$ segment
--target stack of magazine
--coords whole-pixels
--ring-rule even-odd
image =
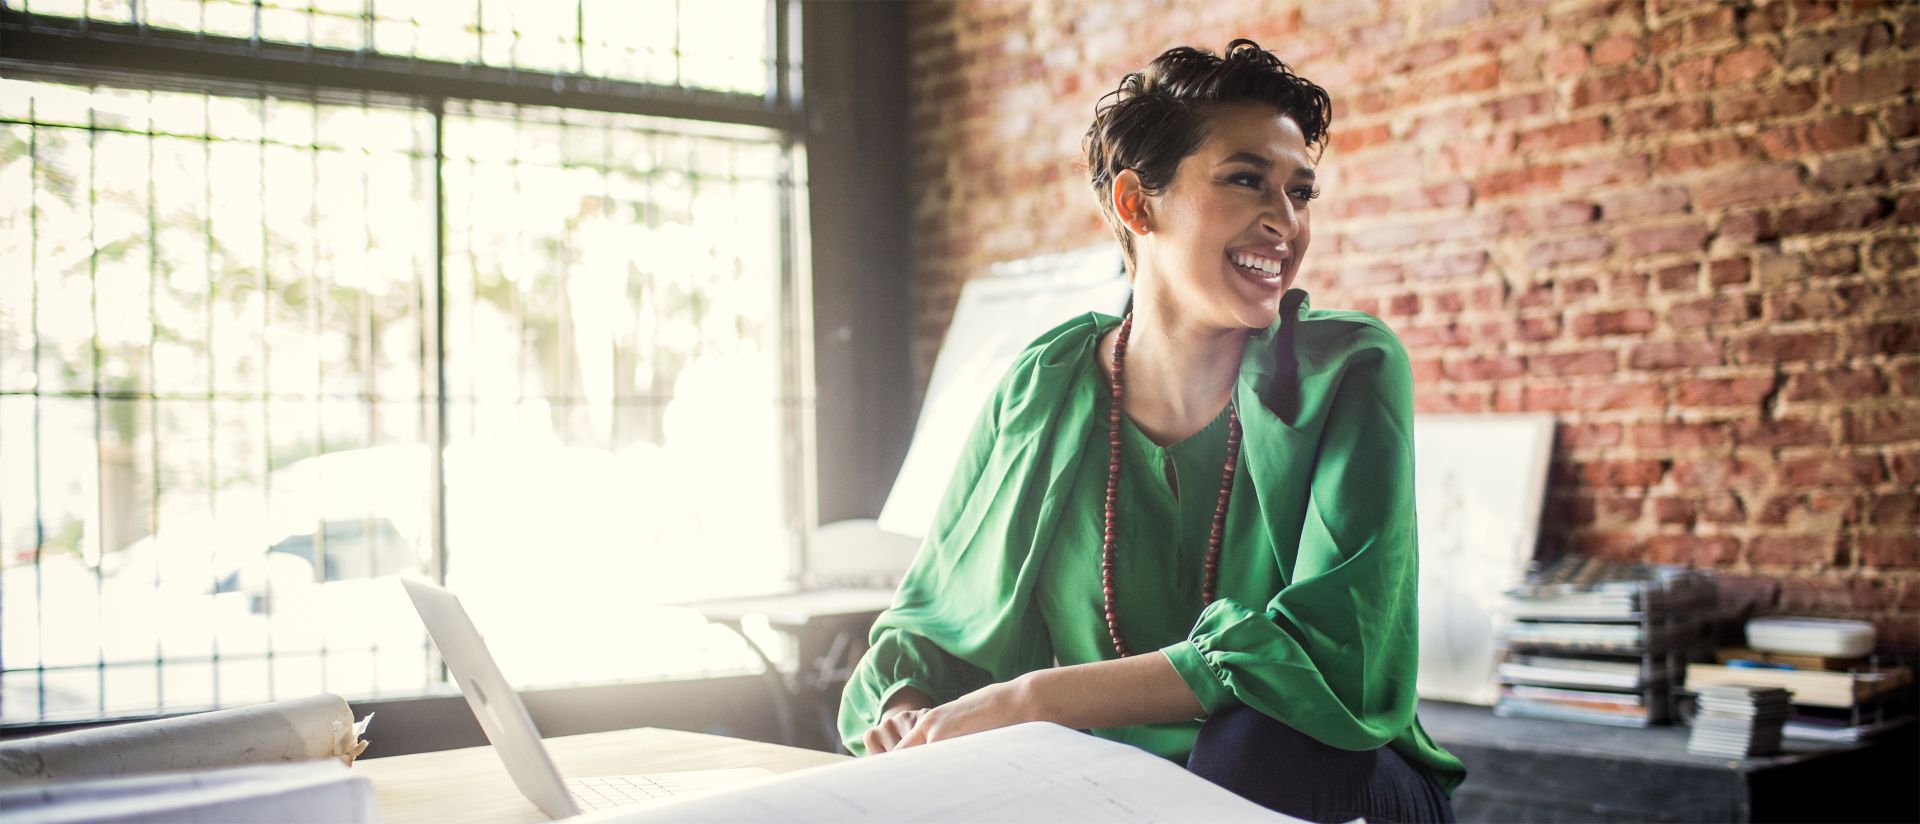
[[[1681,679],[1688,650],[1712,604],[1712,579],[1684,568],[1623,564],[1574,553],[1535,573],[1523,585],[1509,592],[1506,605],[1512,619],[1503,637],[1506,653],[1496,672],[1502,686],[1495,712],[1500,715],[1636,727],[1669,721],[1671,688]]]
[[[1730,685],[1697,688],[1698,713],[1694,719],[1687,750],[1695,754],[1739,758],[1779,753],[1784,723],[1791,710],[1788,691],[1784,689]]]

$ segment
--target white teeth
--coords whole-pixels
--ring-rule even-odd
[[[1236,254],[1229,257],[1235,264],[1271,274],[1280,273],[1284,267],[1283,262],[1246,254]]]

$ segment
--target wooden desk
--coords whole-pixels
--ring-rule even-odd
[[[492,747],[471,748],[362,760],[353,764],[353,772],[369,779],[376,793],[382,821],[391,824],[414,822],[545,822],[548,818],[518,792]],[[703,734],[653,728],[644,728],[552,738],[545,741],[563,776],[571,778],[717,768],[760,767],[780,773],[835,763],[848,757],[823,752]]]

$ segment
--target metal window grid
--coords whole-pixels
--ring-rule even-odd
[[[148,328],[144,387],[103,381],[98,254],[87,257],[92,336],[89,380],[61,389],[0,385],[0,398],[30,403],[35,484],[34,559],[36,590],[45,542],[39,487],[43,404],[66,401],[91,405],[94,447],[100,449],[110,414],[145,414],[148,421],[146,527],[152,529],[161,516],[162,408],[172,403],[205,404],[208,508],[218,507],[220,404],[258,405],[263,428],[271,433],[275,401],[363,405],[371,433],[382,404],[412,405],[414,425],[434,448],[431,462],[430,575],[443,579],[447,565],[445,456],[451,405],[479,400],[478,394],[447,385],[448,277],[447,128],[450,116],[527,115],[529,106],[562,105],[575,109],[701,119],[754,128],[779,154],[771,184],[777,205],[779,395],[773,399],[788,433],[810,412],[796,311],[803,311],[794,255],[794,156],[798,146],[797,64],[788,55],[795,12],[785,0],[766,2],[769,44],[765,93],[753,96],[524,69],[511,60],[503,73],[483,64],[459,65],[361,50],[349,53],[319,46],[311,33],[320,10],[307,5],[309,36],[292,53],[263,37],[262,17],[274,4],[251,3],[253,32],[245,38],[163,31],[148,16],[159,2],[127,6],[130,22],[111,23],[92,14],[109,4],[80,3],[78,13],[64,18],[26,4],[0,3],[0,35],[8,39],[0,76],[83,83],[94,89],[191,90],[216,98],[250,101],[263,112],[270,101],[294,101],[312,108],[357,106],[409,112],[431,126],[400,154],[416,163],[431,163],[431,261],[410,295],[421,373],[411,393],[397,396],[380,391],[372,361],[372,313],[361,291],[359,369],[366,385],[353,392],[328,391],[325,377],[316,374],[312,393],[276,391],[264,381],[272,348],[260,351],[262,382],[258,389],[219,387],[209,366],[205,392],[168,391],[154,385],[160,325],[155,319],[161,229],[153,213],[157,140],[198,140],[211,170],[216,145],[251,146],[259,156],[260,253],[253,286],[264,296],[274,287],[266,215],[267,149],[287,144],[268,138],[265,122],[253,139],[216,136],[209,104],[199,134],[169,132],[149,121],[143,130],[99,121],[90,107],[85,124],[43,122],[36,112],[0,119],[0,127],[28,133],[27,161],[38,176],[43,135],[52,129],[83,133],[88,146],[88,241],[99,228],[93,217],[99,194],[93,167],[103,135],[146,140],[148,149],[147,209]],[[149,714],[167,709],[165,666],[208,665],[214,675],[214,705],[227,703],[219,693],[220,661],[259,657],[267,662],[267,697],[274,695],[275,651],[270,624],[264,651],[222,652],[216,643],[205,655],[165,654],[157,646],[152,661],[109,660],[104,645],[93,662],[6,668],[5,674],[32,673],[43,697],[33,714],[7,709],[6,724],[49,720],[43,692],[49,675],[91,673],[99,702],[91,715]],[[107,682],[117,669],[154,671],[155,707],[109,710]],[[802,523],[804,445],[786,439],[780,449],[788,526]],[[39,269],[41,203],[38,179],[28,183],[36,199],[28,207],[30,266]],[[213,175],[207,174],[202,198],[207,260],[215,256]],[[637,407],[655,412],[671,398],[643,391],[612,397],[616,409]],[[319,266],[306,266],[310,326],[321,324]],[[557,406],[585,405],[590,401],[572,387],[531,398]],[[679,138],[702,130],[688,123],[659,123],[657,134]],[[369,34],[383,21],[370,1],[357,19]],[[315,413],[312,449],[327,452],[327,437]],[[275,456],[270,436],[258,469],[270,474]],[[40,330],[35,326],[32,356],[37,377],[42,360]],[[712,180],[737,187],[743,178],[731,167]],[[318,184],[320,142],[305,145]],[[316,530],[316,560],[325,556],[326,525]],[[272,300],[261,300],[261,328],[272,324]],[[322,680],[331,650],[323,639],[318,651]],[[438,673],[424,644],[418,649],[432,679]],[[217,59],[179,61],[183,49]],[[96,596],[105,590],[97,561],[93,567]],[[585,65],[585,38],[577,38],[578,68]],[[96,518],[106,506],[96,481]],[[40,299],[37,281],[32,301],[37,325]],[[595,170],[605,172],[615,165],[604,155]],[[651,180],[661,168],[634,170]],[[612,120],[602,116],[597,129],[612,130]],[[206,318],[211,328],[215,311],[209,299]],[[208,265],[209,292],[218,290]],[[102,560],[109,546],[92,550]]]

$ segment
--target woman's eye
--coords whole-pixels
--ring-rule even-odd
[[[1233,184],[1247,186],[1253,188],[1259,188],[1263,183],[1263,179],[1259,175],[1252,173],[1238,173],[1229,177],[1228,181]]]
[[[1293,190],[1293,196],[1302,200],[1309,201],[1319,197],[1322,191],[1315,187],[1302,187]]]

